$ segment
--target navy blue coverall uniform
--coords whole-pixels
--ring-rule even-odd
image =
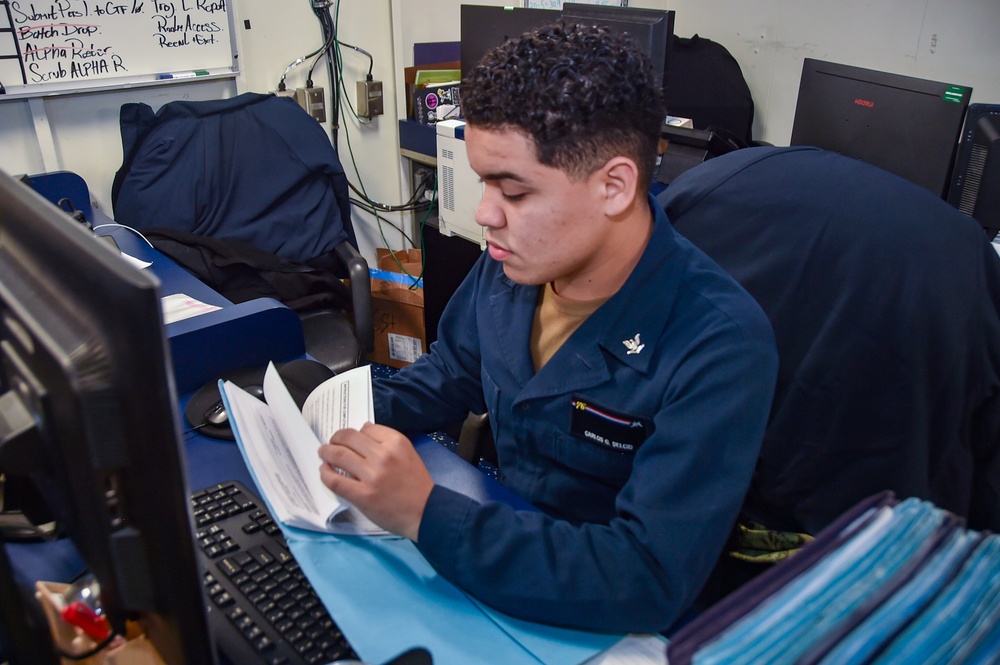
[[[436,485],[432,491],[419,527],[418,548],[441,575],[488,604],[515,617],[607,632],[665,632],[691,605],[726,542],[751,478],[772,398],[778,359],[769,322],[751,297],[702,252],[677,234],[651,198],[655,218],[653,235],[636,268],[621,289],[584,322],[537,373],[533,370],[529,339],[540,287],[518,285],[506,277],[501,264],[484,254],[452,298],[442,317],[437,340],[428,353],[390,379],[375,381],[375,420],[401,430],[431,428],[488,410],[496,444],[501,481],[539,508],[539,512],[519,511],[498,502],[483,504]]]

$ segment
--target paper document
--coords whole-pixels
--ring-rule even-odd
[[[320,479],[318,449],[336,431],[347,427],[360,428],[365,422],[374,421],[370,369],[366,365],[331,377],[312,391],[300,412],[272,362],[266,370],[263,386],[266,403],[254,397],[231,382],[222,382],[221,387],[236,439],[243,448],[256,480],[278,519],[289,526],[312,530],[345,534],[377,535],[387,533],[327,488]]]
[[[161,297],[161,302],[164,319],[164,323],[168,324],[202,314],[222,309],[221,307],[208,304],[193,298],[185,294],[178,293]]]
[[[126,262],[135,267],[142,270],[148,268],[153,264],[150,262],[141,260],[128,254],[121,252],[121,256]]]

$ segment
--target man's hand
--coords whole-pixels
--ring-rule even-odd
[[[424,508],[434,484],[423,462],[417,454],[411,441],[398,431],[382,425],[367,423],[360,430],[346,429],[334,433],[328,444],[320,446],[319,455],[323,463],[320,468],[321,479],[331,490],[351,503],[376,524],[389,531],[416,541]],[[341,469],[350,476],[339,473],[336,469]]]

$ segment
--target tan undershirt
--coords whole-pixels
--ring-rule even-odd
[[[534,366],[536,372],[547,363],[566,340],[586,319],[609,298],[582,301],[567,299],[557,294],[549,282],[542,290],[538,306],[535,311],[530,343],[530,348]]]

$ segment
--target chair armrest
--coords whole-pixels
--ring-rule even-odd
[[[27,176],[32,188],[54,204],[59,205],[60,199],[68,199],[75,209],[83,212],[87,222],[94,224],[94,215],[88,186],[82,177],[73,172],[65,171],[57,171]]]
[[[334,248],[336,255],[347,268],[350,281],[353,314],[356,337],[361,348],[363,356],[369,354],[374,348],[374,325],[373,320],[370,275],[368,263],[354,246],[345,240]]]

